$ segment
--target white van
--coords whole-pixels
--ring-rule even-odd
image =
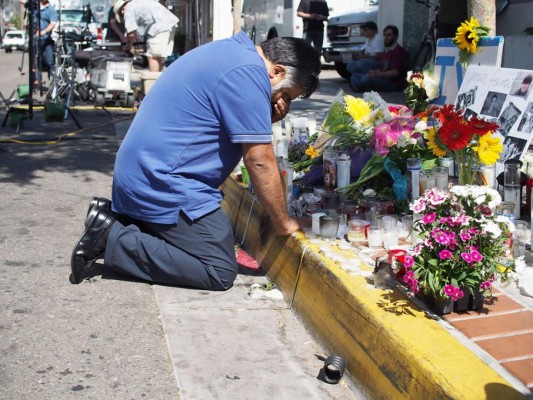
[[[28,48],[28,44],[26,34],[26,32],[21,30],[14,30],[10,31],[7,31],[3,39],[2,46],[7,54],[15,50],[19,50],[26,51]]]

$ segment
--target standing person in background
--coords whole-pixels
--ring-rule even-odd
[[[324,0],[301,0],[297,10],[297,16],[303,19],[303,24],[304,39],[310,43],[320,52],[322,51],[324,36],[324,21],[327,21],[329,14],[329,8],[327,2]]]
[[[141,38],[146,41],[147,45],[146,56],[148,60],[149,71],[158,72],[162,71],[165,59],[173,53],[175,31],[179,20],[175,15],[157,1],[151,0],[117,0],[114,8],[115,16],[118,22],[121,22],[123,17],[127,35],[127,39],[126,52],[133,52],[132,46],[137,37]]]
[[[57,13],[54,7],[50,4],[48,0],[40,0],[40,15],[38,10],[33,10],[33,19],[34,35],[37,42],[38,49],[41,59],[41,64],[45,64],[49,72],[49,80],[55,72],[55,67],[54,44],[51,35],[57,24],[58,20]],[[38,85],[42,78],[41,71],[41,65],[37,62],[34,64],[35,68],[34,85]],[[27,10],[30,6],[32,1],[20,0],[20,4],[24,5]]]
[[[384,42],[382,37],[378,32],[378,28],[375,22],[369,21],[361,26],[361,28],[366,39],[364,51],[356,54],[355,56],[355,60],[348,63],[346,68],[349,73],[365,73],[372,69],[376,69],[380,67],[380,59],[385,50]]]
[[[109,10],[108,19],[108,25],[105,40],[111,42],[119,42],[123,45],[127,44],[127,40],[125,34],[125,27],[123,23],[118,21],[115,15],[114,9],[115,1]]]
[[[159,77],[137,113],[117,153],[113,178],[112,201],[95,198],[91,204],[85,224],[86,228],[74,249],[71,260],[72,283],[77,284],[82,281],[84,272],[99,257],[105,257],[105,268],[150,282],[191,287],[209,290],[227,290],[232,286],[238,270],[235,252],[232,224],[220,205],[224,196],[220,188],[242,158],[249,174],[256,195],[269,217],[272,230],[279,235],[289,235],[300,229],[299,222],[287,214],[284,186],[272,145],[272,125],[286,116],[294,99],[309,97],[318,87],[320,68],[320,54],[305,40],[291,37],[275,38],[256,46],[243,31],[230,38],[211,42],[191,50],[178,59]]]
[[[350,86],[355,92],[373,90],[380,92],[395,91],[404,90],[407,70],[407,53],[403,47],[399,45],[397,41],[399,34],[398,27],[389,25],[383,29],[383,34],[385,49],[385,53],[383,54],[379,68],[370,70],[366,73],[353,73],[351,77],[351,82]]]

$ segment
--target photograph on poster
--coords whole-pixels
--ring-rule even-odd
[[[509,159],[523,157],[528,150],[533,136],[533,82],[530,82],[533,71],[485,66],[471,65],[467,68],[454,105],[458,103],[460,94],[465,94],[474,89],[475,93],[475,102],[465,110],[468,117],[472,111],[478,113],[480,117],[492,122],[496,122],[500,127],[496,134],[502,141],[504,148],[500,158],[496,165],[496,174],[503,172],[504,162]],[[515,95],[521,91],[527,92],[526,97]]]
[[[498,119],[498,123],[500,126],[499,131],[502,136],[507,136],[516,122],[517,122],[521,114],[521,110],[511,101],[508,104]]]
[[[470,106],[474,104],[476,99],[477,86],[463,93],[458,94],[457,98],[456,107],[456,108],[465,109]]]
[[[465,118],[470,119],[470,118],[478,116],[478,113],[477,113],[469,108],[468,108],[464,110],[464,114]]]
[[[530,91],[531,85],[533,78],[533,76],[530,72],[529,74],[522,72],[518,72],[516,78],[511,89],[510,94],[516,96],[520,96],[526,98],[528,97]]]
[[[492,117],[498,117],[507,96],[506,94],[497,92],[489,91],[486,96],[482,107],[480,113],[482,115]]]
[[[532,133],[533,129],[533,102],[529,102],[524,112],[517,129],[519,132],[526,133]]]
[[[516,137],[509,136],[504,139],[503,145],[503,151],[500,158],[499,162],[502,163],[510,159],[520,158],[520,156],[526,147],[527,141]]]

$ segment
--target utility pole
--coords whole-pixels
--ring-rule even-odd
[[[469,17],[474,17],[478,20],[480,25],[490,28],[490,35],[492,36],[496,35],[496,0],[467,0],[467,8]]]

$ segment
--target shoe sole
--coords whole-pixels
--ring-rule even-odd
[[[95,237],[93,241],[88,242],[83,240],[88,233],[91,225],[98,212],[92,217],[89,225],[87,226],[77,242],[76,246],[75,246],[71,256],[71,274],[68,278],[72,284],[79,284],[83,279],[83,275],[86,269],[91,267],[100,256],[103,253],[97,254],[93,257],[87,257],[85,248],[90,249],[92,252],[100,239],[100,237]],[[102,229],[102,233],[105,232],[114,221],[114,218],[108,216],[103,223]]]
[[[85,223],[84,221],[85,227],[91,225],[94,219],[100,210],[104,208],[110,210],[111,208],[111,201],[107,199],[103,198],[93,197],[91,200],[87,213]]]
[[[88,261],[85,258],[83,254],[83,250],[77,250],[78,246],[77,245],[73,252],[71,259],[71,273],[69,277],[70,283],[74,284],[78,284],[82,282],[84,278],[83,277],[85,270],[89,268],[96,262],[96,258]]]

